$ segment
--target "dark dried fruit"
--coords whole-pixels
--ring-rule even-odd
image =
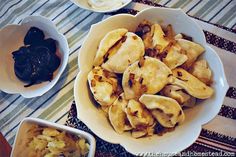
[[[29,46],[23,46],[19,48],[19,50],[12,52],[13,58],[15,62],[14,64],[14,68],[16,76],[21,80],[27,83],[29,83],[24,87],[28,87],[32,85],[46,81],[51,81],[53,77],[53,73],[59,66],[61,61],[59,57],[55,54],[56,50],[56,42],[55,40],[50,38],[45,40],[44,41],[44,36],[43,32],[39,29],[35,27],[31,27],[26,36],[25,37],[24,43]]]
[[[53,54],[51,54],[51,56],[50,60],[51,58],[50,63],[48,66],[49,71],[50,69],[50,72],[54,72],[59,66],[61,61],[59,57],[57,55]]]
[[[28,82],[31,80],[31,75],[33,72],[33,68],[31,64],[29,63],[31,62],[26,62],[25,64],[20,66],[15,64],[14,67],[16,76],[20,79],[25,81]]]
[[[23,47],[22,46],[19,50],[15,51],[12,53],[13,57],[14,61],[15,59],[15,64],[20,66],[25,64],[26,63],[28,59],[28,55],[26,55],[30,52],[27,50],[26,49],[28,48]]]
[[[36,27],[31,27],[29,31],[27,33],[24,39],[24,44],[27,45],[32,45],[37,44],[44,40],[44,35],[43,31]]]
[[[49,38],[47,39],[42,42],[42,46],[47,47],[50,51],[52,53],[56,53],[56,40],[52,39],[53,38]]]

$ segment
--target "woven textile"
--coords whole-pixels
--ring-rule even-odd
[[[0,130],[6,138],[10,144],[13,144],[17,127],[24,117],[36,117],[63,124],[78,128],[93,133],[83,123],[76,118],[76,105],[71,105],[73,102],[73,86],[75,78],[79,70],[77,64],[77,57],[82,43],[92,24],[96,23],[114,14],[125,13],[135,14],[139,11],[148,7],[154,6],[159,7],[164,7],[181,8],[203,28],[208,44],[218,53],[224,65],[227,79],[230,87],[226,95],[225,100],[221,109],[217,116],[208,124],[204,125],[200,136],[195,143],[185,150],[185,152],[189,151],[204,152],[236,152],[236,80],[236,71],[235,67],[236,55],[236,36],[235,32],[236,24],[236,0],[135,0],[125,8],[111,14],[103,14],[87,11],[79,8],[68,0],[0,0],[0,29],[9,24],[19,24],[24,17],[31,15],[41,15],[46,17],[53,21],[59,31],[65,35],[68,41],[70,49],[70,54],[68,66],[56,85],[51,90],[40,97],[26,99],[19,95],[11,95],[0,91]],[[97,140],[96,156],[132,156],[119,145],[110,144],[104,141],[94,135]]]

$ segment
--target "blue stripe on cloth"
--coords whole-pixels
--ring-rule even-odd
[[[187,11],[186,10],[186,14],[187,14],[191,11],[198,5],[203,1],[201,0],[199,0],[196,4]]]
[[[3,112],[10,106],[18,99],[22,96],[19,96],[16,98],[11,102],[2,110],[1,109],[0,114]]]
[[[166,5],[170,2],[172,1],[170,0],[167,1],[167,2],[162,5]]]
[[[14,6],[20,3],[22,0],[20,0],[14,4],[13,4],[3,13],[4,14],[0,16],[1,19],[13,6]]]
[[[63,13],[73,6],[73,4],[72,4],[69,6],[57,15],[51,20],[53,21]]]
[[[41,8],[47,3],[51,0],[48,0],[45,2],[36,9],[29,15],[32,15],[33,14]]]
[[[69,113],[69,111],[65,113],[54,122],[56,123],[64,117]]]
[[[234,0],[231,0],[226,4],[215,14],[207,21],[209,22],[214,18],[226,7]]]
[[[79,24],[82,22],[88,17],[94,13],[92,12],[90,13],[85,17],[79,21],[79,22],[74,25],[64,33],[63,34],[65,35],[69,32]]]

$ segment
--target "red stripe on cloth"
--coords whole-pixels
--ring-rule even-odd
[[[221,147],[221,146],[215,143],[200,139],[196,139],[198,140],[194,143],[197,143],[206,147],[220,151],[231,152],[236,152],[236,150],[234,149],[229,149],[225,147]]]
[[[215,140],[200,136],[199,136],[198,140],[202,140],[210,143],[209,145],[213,145],[211,143],[213,143],[218,145],[218,146],[226,149],[232,151],[236,150],[236,147],[231,145],[226,144]]]

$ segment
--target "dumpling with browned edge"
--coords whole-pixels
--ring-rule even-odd
[[[175,85],[168,85],[164,87],[161,92],[162,95],[175,99],[181,106],[192,107],[196,104],[196,98],[195,98],[192,96],[186,93],[183,88],[180,87]]]
[[[157,59],[151,57],[145,56],[128,67],[125,71],[123,75],[122,84],[125,95],[125,98],[128,99],[139,98],[143,93],[154,94],[160,91],[168,82],[168,76],[172,73],[171,71],[164,63]]]
[[[153,30],[153,45],[155,45],[155,47],[159,47],[159,50],[161,54],[165,48],[169,45],[170,41],[165,38],[165,36],[166,36],[161,27],[159,24],[154,24],[153,26],[152,24]]]
[[[199,56],[205,51],[204,47],[201,46],[201,45],[191,41],[183,39],[176,39],[178,44],[179,44],[183,51],[186,56],[187,54],[188,59],[187,60],[183,65],[182,67],[186,69],[190,68],[191,65],[195,62],[198,57]]]
[[[214,89],[208,86],[202,82],[197,78],[185,70],[181,68],[177,68],[173,70],[172,69],[173,75],[173,77],[170,77],[169,82],[170,83],[174,85],[176,85],[184,89],[186,92],[194,97],[201,99],[205,99],[209,98],[213,95],[214,91]]]
[[[102,106],[108,106],[112,104],[117,98],[121,92],[118,82],[116,74],[113,73],[103,69],[100,67],[95,67],[89,72],[88,77],[88,81],[90,89],[96,101]]]
[[[125,110],[126,113],[129,121],[132,127],[137,129],[141,129],[146,128],[153,125],[154,124],[154,120],[153,118],[147,109],[139,102],[135,100],[132,99],[128,101],[128,104]]]
[[[106,58],[105,56],[110,48],[112,48],[112,46],[116,44],[119,40],[121,40],[124,35],[128,32],[128,30],[124,28],[119,28],[121,29],[116,29],[109,32],[104,36],[99,45],[94,61],[94,66],[98,66],[102,64],[103,63],[105,58]]]
[[[124,132],[125,131],[132,129],[132,128],[127,118],[127,116],[125,112],[125,109],[128,104],[128,102],[124,97],[124,93],[122,93],[109,108],[108,114],[109,120],[116,132],[120,134]]]
[[[158,95],[155,95],[143,94],[139,99],[140,102],[145,105],[145,106],[152,114],[161,125],[168,128],[174,127],[179,124],[183,122],[185,118],[184,112],[183,112],[181,107],[176,100],[175,100],[171,98]]]
[[[137,34],[141,34],[145,47],[145,49],[155,49],[159,52],[162,53],[165,48],[169,45],[170,41],[170,40],[167,39],[165,34],[160,25],[158,24],[152,24],[146,21],[143,21],[139,26],[137,30],[136,29]]]
[[[138,26],[135,32],[136,34],[142,38],[144,43],[145,49],[150,49],[154,48],[154,45],[152,43],[153,31],[152,27],[152,23],[148,22],[150,21],[145,20],[141,22]]]
[[[209,85],[212,83],[212,72],[208,65],[207,61],[203,59],[196,61],[192,66],[190,70],[190,73],[206,84]]]
[[[153,125],[149,126],[145,128],[137,128],[133,129],[131,133],[132,137],[137,138],[143,137],[146,136],[152,136],[153,135],[155,131],[155,127],[156,123],[154,121]]]
[[[119,41],[119,43],[115,44],[107,53],[107,58],[102,65],[103,68],[109,71],[117,73],[123,73],[128,66],[141,58],[144,54],[144,46],[143,42],[141,38],[135,34],[131,32],[127,32],[123,37],[123,40]]]
[[[163,57],[163,62],[171,69],[173,69],[185,63],[188,59],[187,55],[183,54],[181,50],[181,47],[177,44],[173,44],[175,45],[172,45],[168,51],[167,55],[164,59]]]

